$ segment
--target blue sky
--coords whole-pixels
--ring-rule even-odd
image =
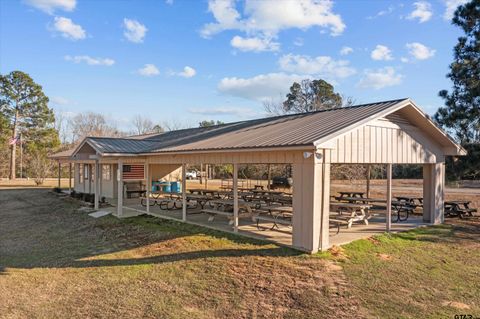
[[[67,116],[88,111],[103,113],[123,129],[131,129],[130,121],[137,113],[146,116],[155,122],[176,121],[184,125],[192,125],[203,119],[230,121],[264,116],[262,100],[282,100],[293,81],[305,78],[322,78],[332,83],[337,91],[362,103],[405,97],[411,97],[426,111],[432,115],[442,103],[437,91],[450,88],[451,84],[445,76],[452,58],[452,50],[461,31],[449,23],[452,12],[463,0],[393,1],[326,1],[304,0],[223,1],[101,0],[6,0],[0,2],[0,72],[4,74],[16,69],[29,73],[50,98],[52,107]]]

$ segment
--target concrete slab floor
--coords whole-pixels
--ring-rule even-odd
[[[340,232],[336,235],[336,229],[331,229],[330,234],[330,246],[347,244],[353,241],[370,237],[376,235],[382,234],[386,232],[386,222],[385,217],[379,216],[375,216],[369,220],[369,225],[366,225],[362,222],[355,222],[351,228],[341,227]],[[282,226],[278,229],[271,230],[272,223],[261,223],[261,230],[258,229],[256,223],[248,218],[241,218],[239,221],[239,230],[238,234],[250,237],[269,241],[286,246],[292,246],[292,228],[287,226]],[[205,227],[223,231],[233,233],[233,226],[229,224],[229,220],[224,216],[216,216],[213,221],[208,221],[209,215],[200,213],[200,209],[188,209],[187,222]],[[410,216],[407,221],[392,223],[391,233],[404,231],[429,224],[424,223],[421,215]],[[156,206],[150,208],[150,215],[162,218],[165,218],[182,221],[182,209],[170,210],[163,210]],[[146,208],[139,204],[139,199],[134,200],[130,199],[128,205],[124,207],[124,217],[131,216],[135,216],[146,212]]]

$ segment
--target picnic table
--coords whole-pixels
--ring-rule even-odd
[[[391,203],[393,210],[393,214],[396,218],[391,222],[405,221],[409,218],[410,214],[412,214],[418,205],[405,201],[394,200]],[[372,207],[368,208],[369,212],[373,210],[377,211],[382,210],[387,210],[385,205],[387,201],[386,199],[365,198],[353,197],[343,197],[342,200],[351,203],[357,203],[372,204]],[[373,205],[376,203],[381,205]]]
[[[181,203],[179,200],[181,199],[180,194],[168,192],[159,191],[155,192],[150,192],[149,205],[151,207],[157,204],[160,208],[166,210],[177,209],[181,208]],[[147,206],[147,199],[146,194],[141,196],[141,205],[145,207]]]
[[[394,196],[394,199],[395,197],[397,201],[403,201],[413,205],[415,205],[418,207],[423,207],[423,197],[407,196]]]
[[[266,195],[265,194],[277,195],[281,195],[285,193],[282,191],[268,190],[258,189],[254,189],[250,191],[253,193]]]
[[[213,199],[208,202],[214,207],[211,209],[202,209],[201,212],[206,213],[210,215],[207,221],[213,221],[216,215],[223,215],[228,217],[230,226],[234,221],[234,214],[231,210],[234,206],[234,199]],[[253,221],[253,208],[259,208],[260,204],[247,201],[243,200],[238,200],[238,206],[239,212],[238,217],[252,217]]]
[[[205,205],[212,199],[210,196],[199,194],[186,194],[186,198],[187,202],[195,201],[196,204],[193,208],[199,207],[197,206],[200,205],[201,209],[204,209]]]
[[[265,206],[255,210],[256,215],[254,217],[257,223],[257,229],[262,230],[268,229],[260,226],[260,221],[272,222],[273,226],[269,230],[274,230],[275,228],[279,229],[279,224],[288,226],[292,226],[293,207],[289,206],[274,205],[270,206]]]
[[[370,217],[368,213],[368,209],[371,208],[371,205],[362,203],[356,203],[334,202],[330,202],[330,206],[336,208],[338,214],[331,214],[335,217],[331,219],[345,220],[347,223],[347,227],[351,229],[353,222],[359,221],[363,221],[368,226],[368,220]]]
[[[471,202],[462,200],[459,200],[455,201],[444,201],[445,216],[452,217],[453,217],[457,216],[461,218],[468,217],[473,217],[477,210],[476,208],[470,208],[469,206]]]
[[[363,198],[365,193],[366,192],[350,191],[341,191],[337,193],[341,194],[340,195],[340,197],[359,197]]]
[[[388,201],[385,199],[368,198],[362,197],[337,197],[344,201],[354,203],[385,203]]]

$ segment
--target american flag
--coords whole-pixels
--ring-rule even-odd
[[[9,145],[11,145],[18,144],[19,140],[19,136],[15,137],[13,137],[9,139]]]
[[[140,164],[133,164],[131,165],[124,165],[123,168],[123,179],[126,180],[135,180],[144,179],[144,165]]]

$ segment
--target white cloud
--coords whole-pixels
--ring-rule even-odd
[[[70,61],[74,63],[80,63],[84,62],[90,65],[111,66],[116,62],[112,59],[108,58],[94,58],[87,55],[77,56],[72,56],[68,55],[64,57],[66,61]]]
[[[356,70],[349,65],[349,61],[343,60],[335,60],[328,56],[318,56],[313,58],[309,56],[288,54],[281,57],[279,61],[280,68],[284,71],[295,73],[316,75],[322,77],[330,79],[335,78],[346,78],[356,73]]]
[[[153,64],[145,64],[144,67],[137,70],[138,74],[142,75],[143,76],[150,77],[155,76],[160,74],[160,72],[157,67]]]
[[[75,40],[86,39],[86,31],[79,25],[74,23],[71,19],[63,17],[55,17],[54,20],[53,31],[59,32],[63,37],[68,39]]]
[[[57,9],[60,10],[69,11],[69,12],[74,10],[76,6],[76,0],[24,0],[27,4],[36,8],[49,14],[53,14]]]
[[[443,17],[445,20],[449,21],[453,18],[454,14],[454,13],[458,7],[459,6],[469,2],[469,0],[444,0],[444,3],[446,7]]]
[[[340,55],[347,55],[353,52],[354,51],[353,48],[347,46],[343,46],[345,47],[342,47],[340,51]]]
[[[431,5],[429,2],[425,1],[419,1],[412,4],[415,6],[415,10],[410,13],[407,17],[407,19],[414,20],[414,19],[418,19],[420,23],[426,22],[427,21],[431,18],[433,14]]]
[[[70,101],[67,99],[63,97],[59,96],[54,96],[49,98],[50,102],[55,105],[66,105],[70,104]]]
[[[124,35],[128,41],[135,43],[141,43],[143,42],[145,37],[148,30],[145,25],[142,24],[136,20],[135,20],[124,18],[123,25],[125,29],[124,34]]]
[[[391,14],[395,9],[395,7],[393,6],[389,6],[388,9],[379,11],[379,12],[372,16],[368,16],[367,19],[373,19],[386,15]]]
[[[275,42],[268,38],[252,37],[248,38],[244,38],[240,36],[234,36],[230,42],[233,47],[242,51],[251,51],[255,52],[270,51],[279,51],[279,43]]]
[[[280,6],[278,0],[265,0],[261,1],[251,0],[244,0],[243,16],[237,9],[235,0],[209,0],[208,9],[214,16],[215,22],[211,23],[205,24],[201,31],[201,35],[205,37],[210,37],[225,30],[238,30],[246,33],[250,36],[259,34],[265,37],[275,38],[279,31],[291,28],[296,28],[304,30],[316,26],[329,29],[332,36],[341,34],[344,30],[345,26],[340,15],[333,13],[333,1],[329,0],[286,0],[282,1]]]
[[[410,62],[409,61],[409,59],[405,57],[402,57],[400,58],[401,62],[406,63]]]
[[[196,75],[196,70],[193,68],[189,66],[185,66],[182,72],[171,72],[171,75],[175,75],[187,78],[190,78]]]
[[[270,73],[268,74],[262,74],[249,78],[243,78],[231,77],[223,78],[218,85],[218,90],[223,93],[233,96],[258,101],[263,101],[271,99],[272,97],[285,96],[293,82],[298,82],[311,76],[305,76],[293,74],[279,73]]]
[[[415,59],[420,60],[425,60],[430,58],[434,56],[436,50],[430,48],[422,44],[417,42],[412,42],[414,43],[407,43],[406,46],[409,50],[409,54],[413,56]]]
[[[364,71],[364,75],[357,84],[358,87],[363,88],[367,88],[380,89],[386,87],[393,86],[401,84],[404,75],[397,74],[393,67],[386,67],[376,70],[368,70],[368,69]]]
[[[391,50],[386,46],[382,45],[377,45],[375,49],[371,52],[371,58],[375,60],[385,60],[385,61],[393,59]]]

